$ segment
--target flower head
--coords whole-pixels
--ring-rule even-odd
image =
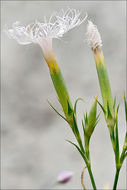
[[[44,22],[35,21],[35,22],[30,24],[26,26],[21,26],[19,21],[16,21],[16,22],[12,24],[12,28],[10,29],[6,28],[6,30],[5,30],[9,37],[16,40],[19,44],[26,45],[32,43],[36,43],[40,45],[43,51],[43,54],[46,59],[49,59],[49,55],[53,55],[52,50],[52,39],[55,38],[60,38],[67,32],[71,29],[79,25],[86,19],[87,15],[86,15],[84,19],[81,20],[80,17],[80,12],[74,9],[67,9],[65,12],[63,9],[59,12],[54,12],[51,16],[47,22],[46,16]]]
[[[95,25],[90,21],[88,21],[87,30],[87,38],[88,44],[94,51],[97,47],[101,47],[102,46],[102,42],[101,37],[96,25]]]
[[[36,43],[41,44],[41,43],[43,39],[53,38],[57,38],[62,36],[61,29],[57,21],[57,20],[53,23],[50,22],[46,23],[41,23],[37,21],[34,23],[29,24],[28,26],[21,26],[19,21],[16,21],[16,22],[12,24],[12,29],[10,29],[6,30],[7,33],[9,37],[15,39],[19,44],[26,45],[32,43]]]
[[[63,36],[66,32],[75,27],[79,25],[85,20],[87,16],[82,20],[78,17],[80,17],[80,12],[74,9],[67,9],[65,12],[63,9],[59,12],[54,12],[51,16],[48,22],[47,22],[45,18],[45,22],[41,22],[43,23],[37,21],[27,26],[21,26],[19,21],[16,21],[16,22],[12,24],[12,29],[6,29],[6,31],[9,37],[14,39],[20,44],[24,45],[32,43],[38,43],[39,45],[43,45],[42,44],[43,39],[48,39],[59,38]]]

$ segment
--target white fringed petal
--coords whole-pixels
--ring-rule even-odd
[[[78,17],[80,17],[80,13],[78,10],[72,9],[67,9],[65,12],[63,9],[59,12],[54,12],[47,23],[46,18],[45,16],[45,22],[41,23],[37,21],[34,23],[30,24],[27,26],[20,26],[20,24],[18,21],[14,23],[13,22],[12,29],[6,29],[6,33],[7,33],[9,37],[14,39],[20,44],[24,45],[32,43],[36,43],[40,44],[42,41],[42,39],[57,38],[59,38],[63,36],[66,32],[75,27],[79,25],[85,20],[87,16],[82,20]]]
[[[87,17],[87,13],[85,17],[85,18],[81,20],[80,17],[80,11],[75,9],[71,9],[69,8],[65,11],[62,9],[57,15],[56,13],[56,17],[57,19],[59,24],[63,30],[63,34],[70,30],[71,29],[79,25],[85,21]]]
[[[21,26],[19,22],[18,21],[12,24],[12,29],[10,29],[6,28],[6,32],[10,38],[15,39],[19,44],[26,45],[32,43],[36,43],[40,45],[42,49],[44,57],[46,58],[51,54],[52,50],[52,39],[55,38],[60,38],[67,32],[71,29],[81,24],[86,19],[87,15],[86,15],[84,19],[81,20],[79,17],[80,17],[80,13],[78,10],[72,9],[67,9],[65,12],[63,9],[59,12],[54,12],[51,16],[47,22],[46,16],[45,18],[44,16],[44,21],[43,23],[36,21],[35,22],[30,24],[27,26]]]
[[[29,36],[27,28],[23,26],[19,26],[20,23],[17,21],[16,22],[12,24],[12,29],[7,29],[6,27],[5,32],[7,33],[8,37],[14,39],[20,44],[24,45],[32,43],[30,36]]]

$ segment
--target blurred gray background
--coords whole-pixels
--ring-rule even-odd
[[[92,20],[97,25],[102,37],[103,43],[103,49],[108,71],[110,78],[113,96],[117,95],[117,103],[120,102],[119,121],[120,151],[123,145],[125,130],[125,120],[123,98],[126,85],[126,12],[125,1],[59,1],[1,1],[2,17],[1,21],[2,31],[1,36],[2,92],[2,161],[2,189],[47,189],[51,188],[58,189],[81,189],[80,177],[82,169],[85,165],[81,157],[73,146],[67,143],[65,138],[75,142],[71,130],[63,120],[57,116],[47,103],[47,98],[60,112],[61,108],[57,100],[57,97],[50,78],[48,68],[42,56],[42,52],[39,46],[34,44],[22,46],[13,40],[10,40],[3,31],[3,27],[6,23],[9,27],[14,21],[21,21],[22,24],[28,24],[37,19],[42,22],[45,15],[50,16],[54,10],[58,11],[62,8],[72,8],[79,9],[83,14],[88,13],[88,19]],[[97,93],[101,102],[101,97],[94,60],[91,50],[86,44],[85,39],[87,21],[80,26],[65,34],[61,41],[53,39],[53,48],[58,62],[63,74],[69,90],[73,103],[77,97],[81,97],[85,99],[85,103],[79,103],[78,108],[78,120],[81,133],[82,133],[81,120],[83,116],[83,112],[88,111]],[[103,189],[105,185],[111,188],[113,182],[115,171],[114,156],[107,128],[104,119],[103,114],[101,114],[101,119],[92,136],[90,146],[93,171],[98,188]],[[63,170],[73,171],[74,175],[71,181],[64,185],[55,183],[57,175]],[[126,189],[126,169],[124,164],[120,173],[118,185],[118,189]],[[87,172],[85,172],[84,181],[87,189],[91,189],[90,180]]]

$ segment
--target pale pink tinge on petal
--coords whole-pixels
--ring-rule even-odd
[[[73,172],[65,171],[63,171],[58,175],[57,180],[59,183],[66,183],[71,180],[72,176],[73,176]]]
[[[8,36],[10,38],[15,39],[18,43],[22,45],[26,45],[32,43],[32,41],[29,35],[28,34],[27,28],[23,26],[20,26],[20,24],[17,20],[16,22],[12,24],[12,28],[10,29],[9,30],[7,26],[5,26],[4,30]]]

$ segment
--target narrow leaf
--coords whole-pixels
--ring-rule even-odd
[[[117,161],[119,164],[119,141],[118,128],[118,114],[119,106],[118,104],[116,111],[116,118],[115,129],[114,127],[115,131],[116,145],[116,153]]]
[[[96,118],[96,120],[101,120],[99,118],[101,113],[99,113]]]
[[[107,104],[107,117],[108,119],[112,119],[112,115],[110,109],[108,101]]]
[[[84,133],[85,133],[85,128],[83,120],[82,121],[82,125]]]
[[[76,122],[74,112],[73,114],[73,119],[74,127],[74,131],[76,135],[79,135],[79,132],[78,127]]]
[[[65,117],[58,112],[48,100],[47,101],[48,103],[57,114],[61,117],[67,122],[68,122]]]
[[[125,111],[126,123],[127,121],[127,101],[125,95],[124,96],[124,101],[125,107]]]
[[[74,113],[73,112],[73,117],[74,129],[74,133],[77,140],[79,144],[82,151],[84,152],[84,148],[83,147],[81,138],[77,124],[77,122],[76,122]]]
[[[88,120],[87,111],[86,113],[86,117],[84,114],[85,126],[88,125]]]
[[[102,104],[97,100],[97,102],[101,108],[105,116],[106,112]]]
[[[124,143],[124,148],[126,152],[127,150],[127,131],[126,133]]]
[[[94,128],[96,125],[97,125],[100,120],[100,119],[99,117],[96,121]]]
[[[81,98],[79,98],[75,101],[74,110],[75,115],[76,113],[76,109],[78,101],[80,100],[84,102],[85,101]]]
[[[80,149],[76,144],[68,140],[65,140],[75,146],[81,155],[84,160],[85,160],[87,166],[88,163],[88,160],[86,156]]]
[[[93,103],[91,109],[90,107],[90,111],[88,117],[88,121],[89,129],[88,130],[92,132],[92,128],[94,127],[96,121],[97,107],[97,97],[96,97]],[[91,134],[92,136],[92,133]]]
[[[113,106],[114,111],[115,111],[116,101],[116,97],[115,95]]]
[[[67,100],[68,110],[68,115],[70,115],[73,111],[71,107],[69,102]]]

